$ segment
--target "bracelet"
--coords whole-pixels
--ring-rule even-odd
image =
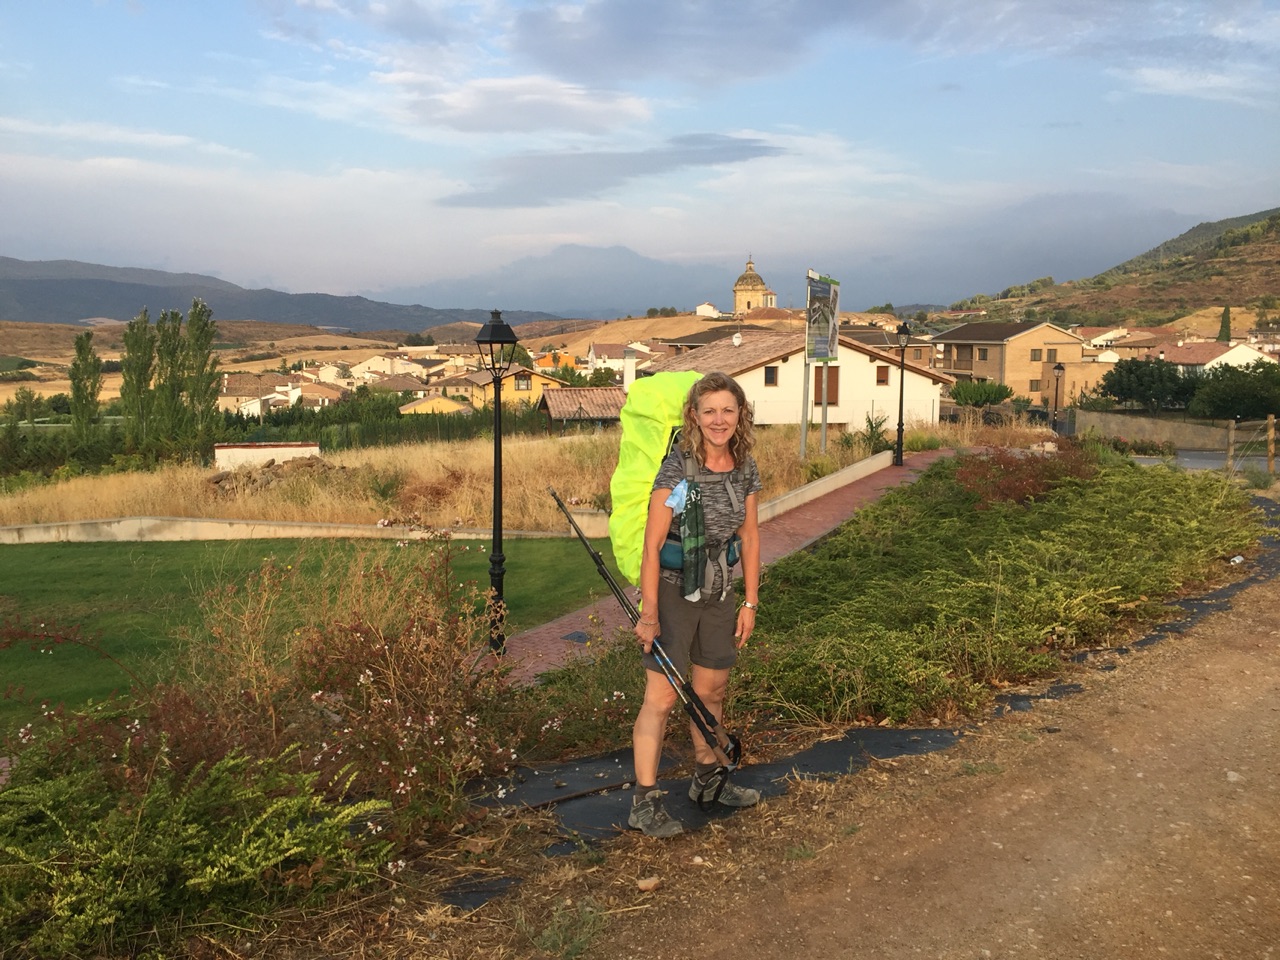
[[[639,619],[638,623],[643,625],[656,626],[660,623],[658,620],[647,621],[649,620]]]
[[[758,610],[758,603],[753,603],[748,601],[744,601],[741,605],[742,607],[753,610],[753,611]]]

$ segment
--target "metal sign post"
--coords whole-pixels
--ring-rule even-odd
[[[809,421],[808,372],[810,363],[822,363],[820,394],[822,409],[821,432],[821,450],[825,455],[828,413],[828,363],[837,360],[839,329],[838,310],[839,282],[809,269],[807,277],[807,309],[804,400],[801,434],[801,459],[805,457],[807,425]]]

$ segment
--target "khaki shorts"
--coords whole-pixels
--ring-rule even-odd
[[[737,613],[736,595],[731,589],[721,600],[718,595],[705,592],[699,601],[693,602],[684,599],[678,586],[664,579],[659,580],[658,612],[661,632],[657,640],[681,674],[688,678],[690,663],[710,669],[728,669],[736,663],[737,649],[735,636]],[[652,671],[662,672],[657,660],[651,652],[643,657],[646,668]]]

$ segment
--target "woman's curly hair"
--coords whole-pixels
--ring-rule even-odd
[[[734,434],[729,443],[729,450],[737,467],[743,466],[755,443],[753,408],[748,404],[744,390],[733,378],[722,372],[712,372],[705,375],[691,387],[683,408],[682,443],[687,453],[692,454],[700,465],[705,466],[705,452],[703,439],[697,420],[697,411],[701,401],[707,394],[722,391],[730,392],[735,398],[739,407],[739,420]]]

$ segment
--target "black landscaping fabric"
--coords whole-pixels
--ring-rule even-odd
[[[484,804],[494,806],[549,807],[556,815],[563,840],[548,847],[548,854],[568,853],[624,832],[631,799],[631,752],[625,749],[597,758],[517,770],[512,779],[484,784]],[[752,765],[746,743],[746,764],[732,775],[734,783],[758,789],[765,800],[786,794],[789,782],[797,778],[834,778],[856,773],[873,761],[946,749],[965,736],[965,727],[921,728],[861,727],[848,730],[843,737],[818,743],[788,758]],[[1072,658],[1082,663],[1109,653],[1111,659],[1152,644],[1166,636],[1183,633],[1211,613],[1228,608],[1233,597],[1246,587],[1272,579],[1280,572],[1280,503],[1257,497],[1254,502],[1266,518],[1269,529],[1254,555],[1240,559],[1224,555],[1222,562],[1243,565],[1246,576],[1198,597],[1181,599],[1170,605],[1183,611],[1180,617],[1157,625],[1130,646],[1083,651]],[[724,807],[707,813],[687,797],[688,779],[673,779],[681,759],[664,755],[659,785],[668,792],[666,807],[691,832],[734,814]],[[471,908],[507,890],[516,880],[485,876],[460,881],[445,896],[446,901]],[[1034,709],[1036,701],[1065,697],[1084,690],[1079,683],[1056,681],[1038,693],[1006,693],[996,698],[993,715]]]

